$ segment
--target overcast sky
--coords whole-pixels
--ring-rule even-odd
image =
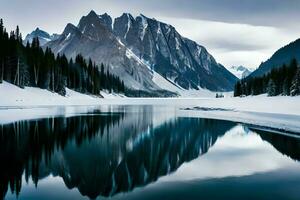
[[[61,33],[68,22],[70,22],[76,25],[81,17],[93,9],[99,14],[106,12],[114,17],[120,16],[122,13],[127,12],[137,15],[141,13],[151,18],[157,19],[173,25],[182,35],[196,41],[207,48],[210,53],[215,57],[217,61],[226,66],[237,65],[243,65],[247,67],[256,68],[263,61],[270,57],[275,50],[300,37],[300,0],[126,0],[42,0],[1,0],[0,13],[0,17],[3,18],[6,26],[9,30],[13,28],[18,24],[24,36],[37,27],[39,27],[50,33]]]

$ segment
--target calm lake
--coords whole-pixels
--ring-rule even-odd
[[[126,199],[247,199],[300,199],[300,139],[296,137],[283,135],[271,132],[254,130],[244,125],[226,121],[205,119],[178,114],[178,108],[154,106],[112,106],[105,109],[98,107],[87,113],[78,113],[72,116],[54,115],[36,119],[11,122],[0,125],[0,186],[1,198],[10,199]]]

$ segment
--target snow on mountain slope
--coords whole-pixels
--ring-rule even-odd
[[[163,77],[159,74],[157,72],[153,71],[153,78],[152,80],[159,85],[162,89],[166,90],[171,91],[178,94],[181,97],[214,97],[216,96],[216,92],[215,92],[205,89],[200,88],[196,90],[197,89],[190,89],[188,90],[181,87],[177,85],[173,82]],[[232,96],[232,92],[224,92],[226,93],[222,93],[226,96]]]
[[[236,80],[236,78],[221,65],[217,63],[215,59],[208,52],[204,47],[195,42],[181,36],[173,26],[142,15],[135,17],[128,13],[124,13],[123,15],[115,19],[113,27],[114,34],[135,54],[150,65],[152,69],[164,77],[166,77],[181,87],[188,90],[191,89],[206,88],[215,91],[225,91],[232,90]]]
[[[77,27],[69,23],[59,38],[46,44],[56,53],[64,54],[70,58],[74,58],[78,53],[82,54],[85,58],[90,58],[98,64],[103,63],[110,72],[120,77],[129,89],[146,91],[156,96],[155,92],[163,90],[153,82],[149,67],[140,60],[137,55],[133,54],[130,49],[125,46],[111,31],[111,27],[112,19],[107,15],[98,15],[93,11],[82,18]],[[170,93],[167,90],[166,93]]]
[[[245,78],[250,75],[253,70],[242,66],[233,66],[227,69],[229,70],[229,71],[238,78],[240,79]]]

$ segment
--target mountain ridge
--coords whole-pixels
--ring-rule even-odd
[[[90,57],[97,63],[104,63],[111,72],[121,77],[127,85],[133,89],[139,90],[152,91],[163,89],[153,81],[154,72],[156,72],[172,84],[178,86],[184,90],[198,90],[204,88],[214,91],[228,91],[232,90],[237,79],[211,56],[205,48],[193,41],[183,37],[179,34],[173,26],[149,18],[141,14],[134,18],[130,13],[125,13],[119,17],[113,19],[106,13],[99,15],[93,10],[87,15],[82,17],[77,26],[68,24],[59,38],[53,41],[48,42],[46,46],[50,47],[55,53],[66,54],[70,59],[80,52],[85,57]]]
[[[230,72],[238,78],[240,79],[248,77],[253,71],[253,70],[246,67],[239,65],[241,66],[232,66],[229,68],[228,69]]]
[[[30,33],[27,34],[24,40],[24,44],[28,43],[26,42],[32,43],[33,38],[39,38],[40,45],[42,46],[49,42],[53,40],[55,40],[60,36],[59,34],[55,34],[55,33],[51,35],[47,32],[43,30],[38,27],[35,30]]]
[[[266,61],[261,63],[259,67],[252,73],[251,73],[249,77],[257,77],[262,76],[266,74],[272,70],[272,69],[281,67],[284,64],[290,64],[291,60],[295,58],[299,63],[300,61],[300,38],[280,48],[267,60]]]

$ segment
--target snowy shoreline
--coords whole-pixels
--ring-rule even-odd
[[[63,97],[55,93],[49,91],[36,88],[30,88],[22,89],[5,82],[0,85],[0,123],[8,123],[14,121],[58,115],[72,115],[80,113],[85,113],[98,106],[113,106],[148,105],[168,107],[172,107],[176,108],[176,117],[197,117],[226,120],[249,124],[281,130],[300,133],[300,97],[289,97],[285,96],[271,97],[267,97],[264,95],[241,98],[234,98],[230,97],[217,99],[218,98],[123,98],[120,96],[112,94],[100,93],[106,98],[95,97],[83,94],[67,89],[67,96]],[[198,108],[206,108],[204,110]]]
[[[62,96],[57,93],[52,92],[48,90],[32,87],[26,87],[23,89],[4,81],[4,82],[0,84],[0,108],[18,108],[30,107],[53,106],[65,106],[94,105],[98,105],[103,98],[99,96],[88,95],[80,93],[70,89],[66,88],[66,96]],[[122,95],[112,94],[106,93],[105,91],[101,91],[101,96],[107,99],[114,98],[122,98]]]

